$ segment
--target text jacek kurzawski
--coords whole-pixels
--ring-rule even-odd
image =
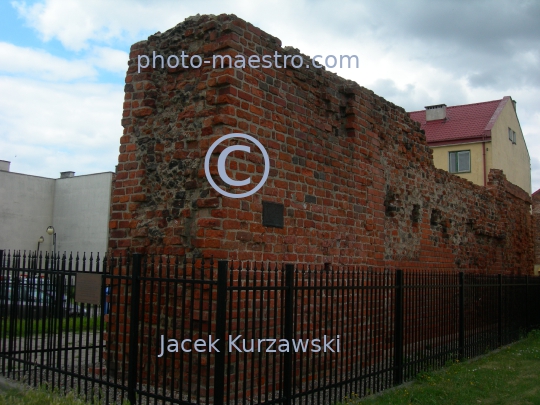
[[[265,352],[269,353],[276,352],[287,352],[291,351],[296,352],[340,352],[340,337],[338,334],[335,338],[325,335],[321,338],[307,339],[278,339],[274,338],[256,339],[243,339],[241,335],[235,336],[229,335],[225,348],[230,352]],[[180,351],[185,352],[220,352],[217,346],[220,339],[213,339],[212,335],[209,335],[207,340],[203,339],[187,339],[179,340],[170,338],[165,341],[165,335],[160,335],[160,353],[157,357],[162,357],[165,352],[175,353]]]

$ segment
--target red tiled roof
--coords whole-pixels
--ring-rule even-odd
[[[464,105],[447,107],[446,112],[446,119],[437,120],[426,122],[426,114],[425,110],[410,112],[409,115],[413,120],[418,121],[425,132],[428,144],[446,144],[479,141],[491,138],[491,130],[500,113],[508,101],[512,101],[509,96],[505,96],[503,99],[479,103]]]

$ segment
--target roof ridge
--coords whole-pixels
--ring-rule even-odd
[[[434,120],[426,121],[426,111],[424,110],[407,113],[411,119],[420,123],[420,127],[425,131],[426,137],[428,144],[447,142],[457,142],[458,140],[462,142],[474,141],[485,141],[491,139],[491,129],[505,107],[512,100],[510,96],[505,96],[500,99],[468,104],[446,107],[447,114],[445,120]]]
[[[475,103],[463,104],[451,106],[447,106],[447,109],[455,108],[458,107],[471,106],[484,104],[496,102],[501,102],[505,98],[510,96],[505,96],[502,98],[489,101],[479,102]],[[423,109],[422,110],[410,111],[408,112],[409,114],[423,112],[427,110]]]
[[[503,97],[500,101],[497,107],[486,125],[485,130],[484,128],[485,133],[491,135],[491,130],[495,124],[495,123],[509,100],[512,98],[508,97]]]
[[[493,103],[495,102],[500,103],[503,99],[504,101],[504,96],[503,98],[489,101],[474,103],[458,105],[447,107],[447,109],[459,107],[472,106],[480,105],[484,104]]]

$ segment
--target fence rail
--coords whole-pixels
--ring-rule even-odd
[[[516,340],[530,330],[540,327],[540,277],[476,274],[453,271],[406,271],[356,267],[321,268],[307,265],[243,263],[176,257],[131,255],[115,257],[20,254],[0,252],[0,366],[3,375],[35,385],[44,384],[96,398],[107,404],[128,400],[133,403],[220,404],[284,404],[333,403],[353,394],[364,396],[413,379],[420,371],[437,368],[452,360],[470,358]],[[92,286],[87,283],[89,273],[100,280]],[[88,304],[85,297],[97,294],[98,300]]]

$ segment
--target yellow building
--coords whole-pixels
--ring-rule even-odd
[[[421,123],[421,127],[425,132],[428,144],[432,147],[435,166],[448,171],[480,185],[486,185],[490,169],[502,169],[508,179],[531,195],[531,181],[530,158],[516,112],[516,104],[508,95],[502,99],[487,102],[448,107],[444,104],[429,106],[424,110],[409,113],[411,118]]]

